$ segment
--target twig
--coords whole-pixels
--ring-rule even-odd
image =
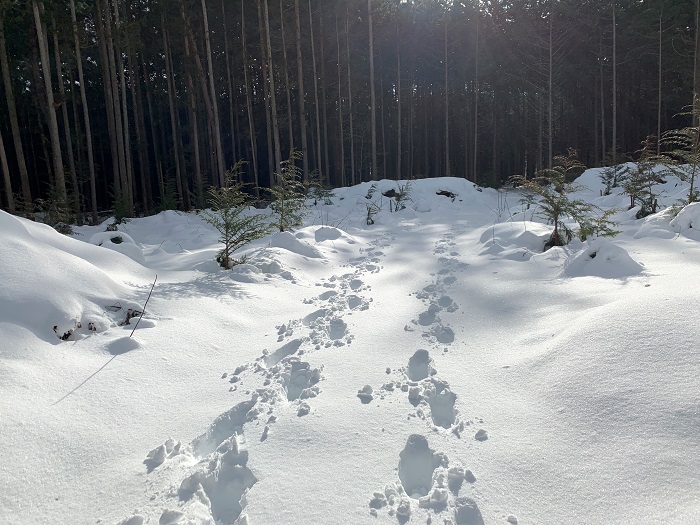
[[[141,319],[145,313],[146,311],[146,307],[149,301],[157,280],[157,275],[156,275],[150,291],[147,298],[141,313],[129,337],[130,338],[132,337]]]

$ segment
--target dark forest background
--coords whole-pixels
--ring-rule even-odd
[[[552,157],[574,147],[587,166],[611,165],[633,155],[645,137],[690,124],[688,113],[697,80],[697,3],[683,0],[95,0],[0,0],[0,140],[0,205],[11,212],[30,213],[42,202],[65,202],[76,218],[96,220],[98,212],[119,205],[131,214],[206,206],[206,189],[223,184],[228,168],[244,159],[243,180],[263,189],[275,181],[272,175],[294,148],[304,154],[299,164],[305,176],[333,187],[384,178],[463,177],[483,185],[496,186],[513,175],[529,175],[551,164]]]

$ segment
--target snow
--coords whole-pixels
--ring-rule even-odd
[[[442,525],[589,523],[700,523],[699,374],[697,312],[700,308],[696,279],[700,265],[700,205],[694,204],[636,220],[619,188],[602,197],[598,168],[582,174],[580,197],[614,213],[622,233],[611,239],[595,238],[541,251],[552,229],[523,204],[518,191],[497,192],[455,178],[412,181],[411,203],[401,212],[390,213],[386,191],[397,187],[396,181],[378,181],[372,200],[382,207],[371,227],[365,223],[368,183],[335,191],[334,205],[313,205],[303,228],[264,237],[235,254],[247,261],[227,272],[215,264],[219,234],[196,214],[166,212],[120,224],[117,232],[103,232],[104,227],[80,227],[72,239],[49,228],[0,212],[1,251],[0,324],[0,523],[263,525],[438,523]],[[687,193],[687,184],[666,175],[659,203],[668,208]],[[146,300],[157,274],[156,284],[138,328],[130,335]]]

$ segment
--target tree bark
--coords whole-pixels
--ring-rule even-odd
[[[297,72],[298,94],[299,116],[303,169],[303,176],[304,182],[308,182],[309,171],[308,152],[306,121],[305,97],[302,56],[301,45],[301,29],[299,0],[295,0],[296,37]]]
[[[402,126],[402,116],[401,109],[402,111],[401,98],[401,48],[399,38],[399,23],[397,18],[397,86],[396,94],[397,102],[397,157],[396,164],[397,166],[396,179],[401,181],[402,175]]]
[[[212,54],[206,4],[206,0],[201,0],[201,5],[203,17],[208,73],[209,86],[214,116],[214,137],[213,135],[217,164],[219,186],[225,186],[225,168],[221,138],[219,114],[214,78],[214,72],[212,62]]]
[[[275,160],[275,172],[279,173],[281,166],[281,152],[279,132],[279,124],[277,115],[276,92],[274,77],[274,72],[271,43],[269,19],[268,0],[262,0],[263,4],[265,29],[267,52],[267,63],[269,70],[270,95],[273,133],[273,137]],[[271,185],[273,184],[271,179]]]
[[[173,147],[173,156],[175,164],[176,174],[176,185],[181,205],[185,204],[185,192],[186,188],[183,184],[182,172],[182,168],[180,164],[180,157],[177,138],[178,134],[178,127],[176,119],[176,103],[174,93],[174,83],[170,53],[170,47],[168,33],[166,28],[164,16],[161,14],[161,20],[163,35],[163,41],[165,57],[166,76],[168,99],[170,115],[171,128]],[[186,210],[190,206],[185,206]]]
[[[372,25],[372,0],[367,0],[368,8],[369,47],[370,86],[371,114],[371,152],[372,157],[371,176],[371,180],[379,180],[379,175],[377,171],[376,124],[376,104],[375,81],[374,58],[373,28]]]
[[[319,180],[324,180],[324,174],[322,173],[321,148],[320,117],[320,110],[318,92],[318,84],[317,65],[315,48],[311,0],[309,0],[309,21],[313,69],[314,91],[316,130],[316,158],[317,170],[319,174]]]
[[[352,93],[351,74],[350,49],[349,44],[349,21],[349,11],[346,7],[346,34],[347,78],[348,102],[349,127],[350,149],[351,181],[351,185],[355,185],[357,182],[356,178],[355,159],[355,146],[354,137]]]
[[[92,220],[93,225],[98,224],[96,181],[91,123],[85,87],[85,79],[83,70],[77,21],[75,6],[75,0],[70,0],[70,5],[73,35],[74,41],[80,91],[86,137],[85,140],[87,148],[90,188],[90,197]]]
[[[59,102],[61,106],[64,126],[64,134],[69,163],[69,173],[73,190],[72,199],[72,204],[74,213],[81,223],[80,216],[81,211],[80,200],[80,188],[78,184],[71,129],[67,107],[67,102],[65,88],[63,80],[62,65],[57,31],[55,21],[52,16],[53,43],[54,45],[54,56],[61,100]]]
[[[340,54],[340,44],[337,15],[336,14],[335,24],[336,34],[337,66],[338,90],[338,100],[337,98],[338,108],[339,136],[339,160],[340,186],[344,188],[347,184],[345,170],[345,153],[344,142],[343,101],[341,88],[342,84]]]
[[[477,183],[478,153],[478,132],[479,88],[479,31],[480,27],[479,18],[479,12],[477,9],[476,18],[475,45],[475,69],[474,92],[474,139],[473,164],[472,181]]]
[[[52,147],[52,154],[54,169],[54,183],[56,195],[60,201],[67,202],[67,197],[63,161],[56,112],[55,100],[53,94],[51,78],[49,67],[48,46],[48,42],[44,30],[40,12],[43,7],[41,0],[33,0],[31,1],[41,60],[41,65],[46,94],[47,108],[49,120],[48,124],[49,128]]]
[[[10,123],[11,132],[15,149],[18,166],[22,196],[25,206],[32,203],[31,189],[22,142],[12,84],[10,74],[9,62],[6,47],[6,43],[4,29],[4,8],[0,7],[0,67],[3,79]]]
[[[129,117],[127,91],[127,85],[123,60],[123,55],[121,51],[120,42],[121,38],[119,33],[121,25],[118,6],[120,0],[114,0],[115,28],[117,32],[117,44],[115,45],[116,59],[119,75],[119,80],[121,95],[121,107],[123,122],[123,148],[124,162],[126,169],[126,186],[121,188],[125,193],[128,200],[128,205],[129,213],[133,215],[134,205],[134,186],[133,165],[131,153],[130,124]],[[111,23],[108,15],[107,20],[108,34],[112,33],[110,27]]]
[[[289,76],[289,69],[284,25],[284,13],[282,0],[280,0],[280,12],[281,32],[285,81],[285,87],[287,102],[288,139],[290,151],[294,150],[294,134],[292,112],[292,103]]]
[[[0,167],[3,175],[3,179],[7,203],[7,208],[10,213],[14,214],[16,210],[15,211],[14,197],[11,183],[10,172],[2,135],[0,133]]]
[[[229,118],[231,145],[234,162],[237,160],[236,148],[236,141],[237,133],[234,132],[235,128],[234,123],[236,119],[236,108],[234,92],[234,87],[229,50],[227,26],[226,21],[225,0],[222,0],[222,6],[221,4],[224,39],[224,51],[226,64],[228,89],[229,107]]]
[[[252,101],[248,76],[248,55],[246,43],[245,22],[244,2],[241,2],[241,39],[243,51],[244,65],[244,78],[247,112],[249,128],[251,156],[253,164],[254,182],[256,197],[259,198],[259,172],[257,150],[257,145],[256,132],[253,112],[252,107]]]
[[[186,84],[188,100],[189,127],[191,135],[191,140],[194,157],[195,177],[197,205],[200,208],[204,208],[204,185],[202,175],[200,155],[199,133],[199,129],[197,117],[197,108],[194,84],[191,73],[189,68],[186,68]],[[191,61],[191,53],[188,40],[185,36],[185,50],[188,61]]]
[[[448,65],[448,32],[449,12],[448,10],[445,16],[444,33],[444,70],[445,92],[445,119],[444,123],[445,127],[445,176],[449,177],[451,176],[450,163],[450,139],[449,116],[449,88]]]
[[[615,0],[613,0],[613,11],[612,15],[613,35],[613,50],[612,69],[613,67],[612,80],[613,85],[612,88],[612,160],[613,166],[617,166],[617,56],[616,49],[617,45],[616,16],[616,11]]]

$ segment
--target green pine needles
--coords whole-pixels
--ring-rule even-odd
[[[271,226],[282,232],[290,230],[301,225],[307,211],[306,194],[306,189],[302,181],[302,170],[294,163],[302,158],[301,152],[292,149],[289,159],[282,162],[280,171],[275,174],[275,183],[270,191],[273,200],[271,207],[273,214],[273,221]]]
[[[527,179],[521,176],[514,177],[513,182],[529,193],[540,197],[536,214],[552,223],[555,227],[549,239],[545,244],[545,249],[550,247],[567,245],[573,238],[575,234],[564,220],[568,218],[579,224],[578,236],[583,240],[592,235],[607,236],[613,236],[620,232],[613,230],[614,223],[610,221],[610,217],[614,210],[603,213],[598,207],[579,199],[570,199],[568,194],[582,190],[582,185],[567,181],[567,176],[580,173],[586,167],[578,160],[576,150],[570,149],[567,154],[554,157],[553,167],[538,171],[533,179]]]
[[[234,182],[240,178],[243,162],[239,160],[226,174],[226,185],[220,188],[212,187],[208,193],[211,210],[203,213],[203,219],[217,229],[221,236],[219,240],[224,246],[217,255],[216,259],[220,266],[228,270],[234,265],[241,264],[246,261],[246,257],[238,258],[233,257],[234,252],[246,245],[268,234],[269,228],[264,217],[260,215],[249,215],[247,211],[251,203],[251,198],[244,190],[244,184]]]

